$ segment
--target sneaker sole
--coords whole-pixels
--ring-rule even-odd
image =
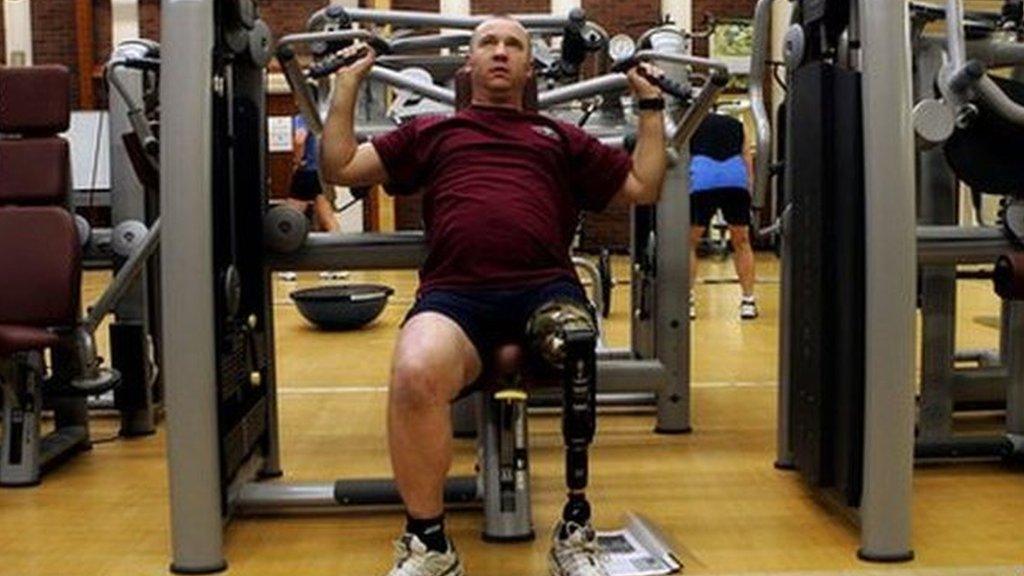
[[[465,576],[465,572],[462,566],[460,561],[443,572],[436,576]]]
[[[432,575],[435,576],[466,576],[465,572],[461,564],[461,560],[455,564],[449,567],[445,571]]]
[[[552,554],[549,551],[548,558],[548,576],[574,576],[569,572],[563,569],[557,562]]]

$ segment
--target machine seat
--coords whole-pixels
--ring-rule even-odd
[[[57,335],[43,328],[5,324],[0,324],[0,357],[12,355],[16,353],[45,349],[54,346],[59,343],[60,339]]]
[[[66,208],[45,206],[23,207],[0,206],[0,270],[5,275],[0,285],[0,325],[45,327],[71,327],[78,321],[81,277],[81,248],[73,218]]]
[[[1018,154],[1024,144],[1024,127],[1017,126],[1002,118],[997,113],[982,106],[978,117],[966,128],[957,129],[945,146],[946,158],[957,177],[977,192],[1020,198],[1024,197],[1024,164]],[[993,81],[1003,90],[1010,99],[1019,104],[1024,104],[1024,84],[999,77],[992,77]]]

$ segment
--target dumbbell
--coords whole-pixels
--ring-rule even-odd
[[[132,253],[143,241],[148,233],[148,228],[142,222],[135,220],[125,220],[115,226],[112,231],[111,238],[111,249],[116,255],[127,259]]]
[[[276,205],[265,213],[263,222],[264,244],[269,250],[280,253],[289,253],[298,250],[305,242],[309,233],[309,222],[301,212],[287,205]]]
[[[74,217],[75,224],[80,246],[84,248],[89,242],[91,238],[92,229],[91,226],[86,218],[77,214]]]

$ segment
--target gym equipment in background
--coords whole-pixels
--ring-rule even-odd
[[[91,448],[86,394],[102,392],[117,384],[117,372],[98,368],[90,334],[79,327],[82,267],[79,230],[70,212],[71,172],[68,142],[57,135],[67,129],[70,119],[71,76],[63,66],[0,67],[0,130],[6,137],[0,140],[0,268],[5,272],[0,303],[0,385],[3,395],[3,442],[0,448],[0,486],[32,486],[40,483],[42,474],[73,455]],[[53,409],[55,428],[44,436],[41,423],[44,406]],[[50,351],[48,366],[45,351]]]
[[[807,482],[858,514],[861,539],[860,557],[880,562],[911,559],[910,514],[914,411],[913,361],[914,327],[914,258],[913,141],[910,123],[911,102],[908,5],[887,0],[803,0],[795,3],[787,41],[787,70],[784,209],[780,210],[783,232],[779,399],[779,468],[796,468]],[[763,205],[770,172],[770,125],[760,89],[750,93],[758,126],[755,205]],[[772,0],[760,0],[756,7],[751,86],[764,86]]]
[[[910,500],[913,457],[1003,456],[1020,451],[1024,420],[1024,383],[1020,366],[1024,315],[1004,302],[1000,352],[954,350],[955,291],[959,264],[991,263],[1015,243],[1014,199],[1008,200],[1003,229],[957,227],[957,177],[971,182],[983,192],[1017,192],[1016,167],[984,153],[990,146],[963,146],[959,140],[1007,138],[1024,119],[1023,109],[971,57],[1012,66],[1022,61],[1021,44],[994,35],[1005,24],[1000,15],[964,14],[961,1],[947,0],[945,7],[877,0],[797,1],[786,43],[787,91],[784,106],[784,201],[778,207],[782,244],[782,293],[780,341],[777,468],[797,468],[808,483],[859,514],[862,558],[879,562],[911,559]],[[1006,409],[1006,431],[990,437],[953,435],[953,412],[970,408],[972,400]],[[758,126],[757,204],[761,204],[769,184],[771,125],[760,88],[750,91]],[[764,85],[772,0],[759,0],[755,16],[755,46],[751,87]],[[921,303],[923,322],[921,397],[915,404],[915,299]],[[945,19],[946,37],[925,34],[925,24]],[[920,291],[913,283],[920,265]],[[970,368],[955,367],[966,360],[975,364]],[[956,167],[972,167],[961,175]]]

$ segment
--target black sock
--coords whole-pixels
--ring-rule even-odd
[[[448,543],[444,529],[444,516],[443,514],[435,518],[423,519],[417,519],[407,515],[406,532],[417,536],[422,543],[426,546],[428,550],[444,553],[448,551]]]

